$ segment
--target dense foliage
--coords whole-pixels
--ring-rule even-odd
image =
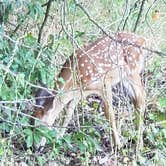
[[[148,52],[147,64],[143,73],[147,96],[147,105],[145,115],[144,146],[139,155],[139,162],[135,157],[135,145],[137,132],[135,128],[136,121],[134,121],[136,113],[130,112],[131,117],[130,119],[122,112],[127,108],[123,108],[123,103],[117,104],[115,109],[118,113],[118,123],[122,136],[122,140],[124,147],[115,154],[113,152],[112,141],[110,137],[109,123],[104,117],[102,113],[98,111],[101,106],[97,103],[93,103],[90,107],[87,101],[82,101],[78,107],[72,122],[63,138],[58,138],[58,130],[50,130],[44,126],[31,126],[29,122],[30,116],[33,112],[34,98],[36,92],[43,82],[48,88],[53,89],[56,75],[59,71],[65,59],[73,53],[77,48],[97,39],[103,35],[103,30],[111,34],[119,30],[123,30],[137,33],[147,38],[148,43],[146,47],[159,51],[166,52],[165,38],[166,34],[166,3],[164,0],[154,1],[129,1],[97,0],[81,1],[77,2],[73,0],[64,1],[58,0],[15,0],[2,0],[0,3],[0,134],[0,161],[2,165],[16,165],[20,163],[30,165],[45,165],[50,162],[55,161],[57,165],[104,165],[108,161],[113,162],[117,162],[122,165],[127,163],[133,165],[166,165],[166,62],[166,58],[164,55]],[[47,147],[41,152],[37,152],[34,145],[39,143],[42,136],[47,137]]]

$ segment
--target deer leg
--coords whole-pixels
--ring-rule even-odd
[[[100,96],[102,96],[102,92],[101,94],[100,91],[96,90],[86,90],[82,92],[84,93],[83,94],[79,93],[76,94],[76,92],[73,96],[75,97],[69,102],[68,108],[67,106],[67,111],[63,125],[63,127],[61,131],[60,136],[63,136],[65,132],[66,128],[68,125],[71,119],[75,108],[78,104],[81,99],[81,95],[84,95],[82,96],[83,98],[89,95],[94,93]]]
[[[105,82],[105,88],[103,90],[103,96],[105,103],[104,101],[105,105],[105,115],[107,119],[109,119],[112,131],[113,138],[115,146],[119,148],[120,146],[121,148],[121,144],[118,131],[117,132],[116,121],[115,115],[112,105],[112,85],[111,87],[110,82],[106,81]]]
[[[66,115],[64,120],[62,128],[60,132],[60,135],[62,138],[66,130],[66,126],[67,127],[69,123],[72,118],[72,116],[76,107],[78,104],[81,98],[81,93],[76,93],[78,94],[74,94],[74,98],[68,103]]]
[[[131,86],[133,90],[132,94],[134,94],[131,97],[133,101],[135,108],[138,110],[139,114],[139,118],[138,116],[139,121],[138,128],[138,140],[136,149],[137,153],[141,148],[143,145],[143,139],[142,141],[143,135],[143,122],[144,118],[145,104],[145,98],[146,96],[144,88],[142,84],[140,75],[139,74],[135,75],[137,74],[130,76],[129,79],[129,83]]]
[[[78,104],[81,99],[81,95],[83,95],[82,97],[84,98],[89,95],[92,94],[96,94],[102,97],[102,95],[101,91],[97,90],[84,90],[82,94],[80,93],[74,94],[74,96],[73,100],[70,101],[68,106],[67,109],[67,113],[65,117],[64,124],[63,122],[63,127],[61,131],[61,136],[63,136],[65,132],[65,129],[69,123],[73,114],[75,108]]]

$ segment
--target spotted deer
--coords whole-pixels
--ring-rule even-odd
[[[128,92],[128,94],[132,100],[135,108],[139,110],[141,115],[142,115],[145,108],[145,91],[141,81],[140,73],[143,68],[144,58],[145,54],[142,48],[145,44],[145,39],[141,37],[131,33],[125,32],[119,32],[115,34],[113,38],[106,36],[100,39],[93,43],[88,45],[83,48],[76,51],[75,55],[70,56],[69,59],[67,59],[62,68],[55,83],[55,90],[63,90],[63,93],[60,95],[55,95],[54,99],[48,100],[43,103],[43,108],[37,108],[33,114],[50,127],[58,117],[60,113],[66,105],[68,107],[67,114],[62,127],[66,127],[71,119],[74,110],[80,100],[82,96],[87,96],[91,94],[96,94],[102,98],[104,105],[104,110],[106,118],[110,121],[110,124],[115,145],[120,146],[120,137],[117,130],[116,125],[116,120],[113,108],[112,107],[112,87],[121,82]],[[139,125],[142,125],[141,121]]]

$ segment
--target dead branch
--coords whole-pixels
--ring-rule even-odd
[[[38,43],[40,43],[41,39],[41,37],[44,26],[46,23],[49,13],[51,5],[52,0],[49,0],[47,4],[47,6],[45,16],[41,26],[39,30],[38,37]]]

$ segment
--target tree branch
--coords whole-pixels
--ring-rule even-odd
[[[118,43],[124,43],[121,41],[116,39],[112,36],[107,33],[96,21],[91,18],[91,17],[81,4],[77,3],[76,0],[74,0],[75,5],[79,7],[84,13],[92,23],[98,27],[102,32],[103,34],[107,36],[112,40]],[[132,45],[133,47],[142,48],[142,49],[150,52],[153,53],[164,56],[166,56],[166,53],[161,51],[151,49],[147,47],[142,47],[134,44],[130,42],[126,42],[125,44]],[[142,0],[144,1],[146,0]],[[142,12],[142,9],[141,10]]]
[[[140,20],[143,9],[145,2],[145,0],[142,0],[142,1],[138,15],[136,22],[134,27],[133,32],[136,32],[137,27]]]
[[[124,30],[128,20],[132,12],[132,10],[134,10],[137,6],[138,1],[136,1],[132,7],[131,7],[127,16],[125,20],[123,25],[122,30]]]
[[[41,39],[41,37],[43,29],[48,17],[51,5],[52,0],[50,0],[47,2],[47,6],[45,16],[41,26],[39,30],[38,37],[38,43],[40,43]]]

